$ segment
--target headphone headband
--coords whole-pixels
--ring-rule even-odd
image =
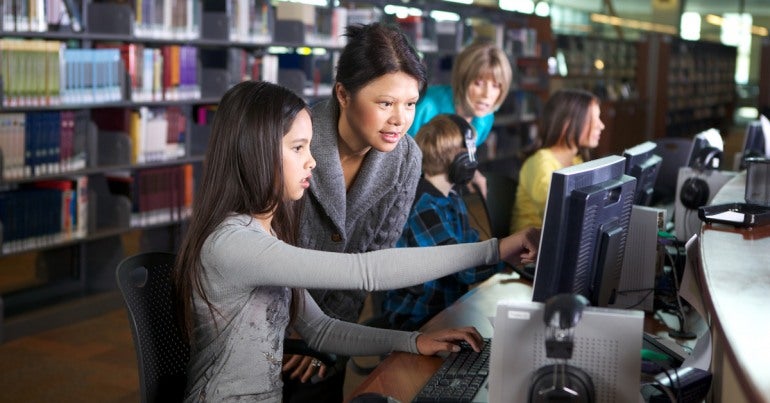
[[[458,153],[453,160],[449,168],[449,181],[457,185],[463,185],[469,182],[473,177],[478,167],[475,154],[476,150],[476,139],[475,132],[469,122],[460,116],[455,114],[447,114],[446,116],[455,123],[455,125],[459,130],[464,140],[467,151]]]

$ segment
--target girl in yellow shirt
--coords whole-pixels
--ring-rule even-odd
[[[512,214],[511,233],[527,227],[541,227],[552,174],[555,170],[581,163],[590,158],[590,150],[598,146],[604,125],[600,118],[600,103],[598,98],[588,91],[572,89],[563,89],[554,93],[545,104],[538,132],[539,149],[525,160],[520,171],[516,197]]]

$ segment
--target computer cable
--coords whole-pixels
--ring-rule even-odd
[[[617,293],[621,295],[623,294],[627,294],[639,292],[646,292],[638,301],[631,305],[625,307],[622,309],[632,309],[638,306],[644,302],[648,297],[654,293],[655,289],[654,287],[652,288],[633,289],[627,290],[619,290]]]
[[[669,387],[660,382],[656,375],[654,382],[650,382],[642,384],[640,389],[641,389],[645,401],[650,401],[653,393],[658,394],[653,391],[659,391],[664,393],[671,403],[675,403],[679,400],[674,394]],[[658,374],[665,374],[671,385],[673,385],[673,381],[667,372],[669,369],[653,361],[646,361],[658,371]],[[650,390],[647,390],[646,386],[650,386]]]
[[[679,373],[675,370],[667,370],[663,372],[668,379],[670,384],[675,388],[677,392],[676,396],[676,400],[673,400],[674,403],[682,401],[682,389],[680,381]],[[673,372],[675,376],[676,381],[673,380],[671,376],[671,372]],[[663,385],[659,383],[661,386]]]
[[[686,330],[686,317],[679,293],[680,291],[680,285],[676,268],[675,261],[669,252],[665,252],[665,254],[671,264],[671,270],[674,280],[674,285],[675,293],[674,298],[677,304],[678,311],[675,313],[679,320],[679,331],[669,330],[669,335],[672,337],[679,338],[692,339],[697,338],[695,334]]]

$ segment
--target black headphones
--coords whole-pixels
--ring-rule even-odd
[[[692,176],[684,181],[680,190],[679,200],[685,208],[692,210],[696,210],[707,203],[710,195],[710,190],[707,182],[703,179],[697,176]],[[722,151],[715,147],[706,147],[698,154],[694,168],[699,171],[718,169],[723,155]]]
[[[448,178],[450,182],[456,185],[465,185],[472,179],[478,167],[478,163],[475,156],[476,146],[476,138],[475,133],[469,122],[460,116],[455,114],[446,114],[455,124],[463,136],[467,152],[461,152],[456,155],[449,167],[448,174]]]
[[[718,169],[721,161],[723,152],[719,148],[713,147],[704,147],[699,153],[697,157],[696,164],[695,168],[701,170]]]
[[[680,201],[685,208],[692,210],[696,210],[700,207],[706,205],[707,202],[710,195],[710,189],[707,182],[703,179],[696,176],[688,178],[684,181],[680,190]]]
[[[547,329],[546,340],[546,357],[565,361],[539,368],[533,375],[528,394],[528,402],[534,403],[558,401],[563,402],[595,402],[595,389],[590,375],[580,368],[566,364],[566,360],[571,359],[574,343],[573,337],[575,328],[582,317],[583,308],[589,304],[588,299],[578,294],[558,294],[545,301],[544,320]]]

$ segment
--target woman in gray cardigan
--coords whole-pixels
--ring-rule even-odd
[[[304,206],[299,241],[300,246],[317,250],[357,253],[394,247],[406,221],[414,196],[421,169],[421,152],[407,132],[414,118],[415,106],[426,80],[426,71],[417,53],[404,34],[395,27],[377,23],[350,26],[347,31],[348,42],[339,58],[332,98],[312,106],[313,139],[311,149],[317,163]],[[284,402],[338,402],[342,401],[345,359],[339,359],[336,374],[316,384],[298,382],[285,375]],[[357,322],[368,292],[363,290],[311,290],[311,295],[327,315],[349,322]],[[302,363],[292,362],[287,367],[299,366],[298,373],[302,371]],[[318,265],[318,275],[323,276],[327,268]]]

